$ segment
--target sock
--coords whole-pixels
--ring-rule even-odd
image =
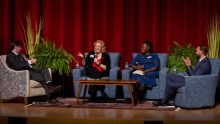
[[[52,86],[52,82],[50,82],[46,84],[48,88],[48,89]]]

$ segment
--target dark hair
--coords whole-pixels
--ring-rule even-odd
[[[149,51],[151,52],[149,53],[153,53],[153,46],[151,41],[144,41],[143,44],[145,44],[150,47]]]
[[[11,50],[12,50],[16,47],[15,46],[19,47],[22,46],[21,42],[17,41],[12,41],[10,45]]]
[[[197,45],[199,46],[201,51],[203,51],[203,54],[206,55],[207,55],[208,51],[207,47],[204,45]]]

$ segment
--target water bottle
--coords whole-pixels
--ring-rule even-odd
[[[177,74],[177,71],[176,66],[174,66],[173,71],[174,74]]]
[[[78,60],[76,64],[76,69],[79,69],[79,65]]]
[[[130,69],[128,67],[128,62],[126,62],[125,67],[126,70]]]

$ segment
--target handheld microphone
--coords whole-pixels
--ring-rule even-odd
[[[29,55],[27,54],[24,56],[28,59],[29,59]]]
[[[95,52],[94,57],[95,58],[97,58],[97,51],[93,51]]]

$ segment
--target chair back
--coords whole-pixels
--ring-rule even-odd
[[[168,54],[166,53],[156,53],[158,56],[160,61],[160,65],[159,70],[165,67],[166,67],[168,58]],[[132,53],[133,59],[140,53]]]
[[[111,66],[110,69],[115,67],[119,67],[118,66],[120,55],[120,53],[118,53],[108,52],[110,59]],[[88,53],[87,51],[85,54],[84,52],[85,57],[87,57]]]
[[[212,71],[211,69],[211,74],[215,75],[219,75],[220,63],[220,59],[213,58],[209,58],[209,62],[210,60]]]

